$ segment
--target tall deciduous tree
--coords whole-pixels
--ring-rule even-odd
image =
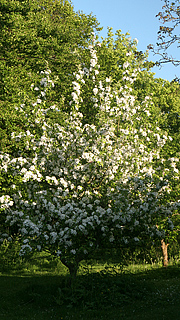
[[[24,122],[19,114],[14,112],[14,106],[30,100],[31,93],[30,86],[33,81],[35,84],[38,78],[36,73],[42,70],[49,69],[57,75],[59,79],[56,85],[53,96],[49,96],[49,103],[62,101],[61,96],[68,97],[72,84],[71,74],[76,70],[76,67],[79,62],[79,51],[88,46],[91,41],[91,32],[99,30],[98,23],[95,17],[81,13],[76,14],[70,1],[58,0],[27,0],[23,1],[5,0],[0,1],[0,96],[0,102],[1,106],[0,117],[0,126],[3,131],[3,142],[1,150],[8,146],[9,132],[16,130],[22,130]]]

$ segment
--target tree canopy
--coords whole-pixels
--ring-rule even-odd
[[[89,44],[91,34],[94,30],[98,30],[98,23],[95,17],[81,13],[75,13],[70,2],[61,0],[43,0],[39,1],[35,0],[16,1],[10,0],[3,0],[0,5],[1,41],[1,73],[3,81],[3,85],[0,93],[11,101],[21,87],[23,83],[28,82],[33,80],[33,76],[37,71],[45,69],[47,61],[50,69],[57,74],[60,80],[57,86],[57,99],[62,92],[66,93],[67,87],[63,84],[68,82],[68,76],[77,63],[77,56],[74,52],[78,52],[80,48],[85,47]]]
[[[62,95],[68,99],[72,84],[71,76],[76,69],[79,62],[79,51],[88,46],[91,42],[91,33],[99,30],[99,25],[95,17],[81,13],[75,13],[73,7],[69,1],[57,0],[43,0],[39,1],[35,0],[16,1],[12,0],[2,0],[0,3],[0,50],[0,101],[1,105],[0,116],[0,121],[1,133],[4,141],[1,149],[8,145],[9,133],[15,130],[21,130],[25,122],[18,112],[14,112],[14,107],[24,103],[30,100],[32,90],[30,89],[32,82],[36,84],[41,77],[37,74],[43,70],[50,69],[59,79],[54,90],[53,97],[48,95],[49,103],[61,102],[61,107],[63,110]]]

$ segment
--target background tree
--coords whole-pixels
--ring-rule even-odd
[[[61,103],[61,110],[68,109],[68,104],[64,100],[64,109],[62,95],[68,100],[72,85],[72,80],[71,76],[79,63],[79,52],[86,47],[91,43],[91,35],[94,30],[100,30],[96,18],[91,15],[86,15],[82,13],[75,13],[73,7],[69,1],[59,0],[43,0],[39,1],[33,0],[18,1],[8,0],[2,0],[0,4],[0,77],[1,81],[0,86],[0,125],[3,138],[1,150],[5,148],[9,149],[9,134],[13,131],[21,131],[25,121],[18,112],[14,112],[14,107],[27,102],[30,103],[31,91],[30,87],[32,83],[36,84],[41,77],[36,74],[43,70],[50,69],[59,78],[52,96],[48,95],[49,105],[57,103]],[[61,120],[62,114],[59,118]]]

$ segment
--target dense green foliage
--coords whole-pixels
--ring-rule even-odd
[[[76,14],[68,1],[59,1],[43,0],[40,2],[32,0],[23,1],[3,0],[0,7],[1,17],[1,53],[3,58],[1,61],[1,73],[3,77],[3,85],[1,95],[10,101],[17,99],[17,92],[22,91],[27,92],[29,85],[37,72],[45,69],[47,62],[50,69],[58,75],[60,81],[58,82],[56,96],[57,102],[62,93],[67,96],[69,79],[69,73],[72,73],[77,63],[79,48],[87,46],[90,40],[90,35],[94,29],[98,29],[98,24],[96,20],[93,16],[87,16],[83,14]]]
[[[9,134],[14,131],[22,131],[27,120],[13,108],[22,103],[30,102],[31,94],[30,86],[41,78],[36,74],[48,68],[59,78],[54,91],[53,96],[49,96],[49,103],[60,103],[63,110],[63,103],[62,95],[68,100],[72,80],[71,76],[76,69],[76,67],[79,62],[79,51],[82,55],[82,48],[86,48],[91,41],[91,33],[95,30],[99,30],[96,18],[90,15],[88,16],[81,13],[75,13],[70,2],[61,0],[61,1],[42,0],[40,3],[35,0],[18,1],[10,0],[2,0],[0,4],[0,77],[1,81],[0,90],[0,100],[1,104],[0,117],[0,124],[1,130],[0,134],[1,142],[1,150],[5,150],[9,149]]]

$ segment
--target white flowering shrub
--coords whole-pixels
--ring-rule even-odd
[[[80,261],[89,258],[98,247],[104,248],[135,244],[149,237],[164,237],[167,228],[173,228],[170,218],[172,213],[177,207],[179,203],[169,203],[163,200],[169,189],[168,175],[164,175],[166,163],[160,157],[160,152],[168,138],[151,120],[151,102],[148,96],[140,106],[131,94],[131,86],[139,70],[134,70],[131,78],[125,79],[124,85],[116,90],[112,87],[110,77],[103,83],[98,78],[100,68],[97,63],[96,51],[92,45],[89,49],[91,54],[90,67],[81,67],[75,76],[77,80],[73,82],[73,88],[71,105],[73,110],[62,126],[56,123],[49,125],[45,120],[46,110],[39,100],[35,102],[34,106],[39,108],[34,121],[41,126],[42,134],[40,138],[28,130],[20,136],[12,133],[12,139],[18,140],[22,138],[26,145],[26,149],[31,151],[30,156],[23,156],[19,149],[19,156],[14,158],[6,154],[0,154],[0,160],[1,172],[12,176],[13,183],[9,189],[9,194],[3,194],[0,198],[1,209],[6,216],[6,225],[15,226],[22,237],[22,243],[20,255],[24,255],[27,251],[42,250],[48,247],[51,252],[58,255],[63,263],[69,268],[71,274],[76,273]],[[91,101],[96,112],[96,125],[85,122],[84,117],[80,111],[85,103],[86,85],[91,80],[92,88]],[[166,230],[158,227],[160,221],[166,221]],[[163,167],[159,172],[155,161],[162,163]],[[125,72],[129,66],[128,62],[123,65]],[[176,165],[174,170],[170,175],[175,175]]]

